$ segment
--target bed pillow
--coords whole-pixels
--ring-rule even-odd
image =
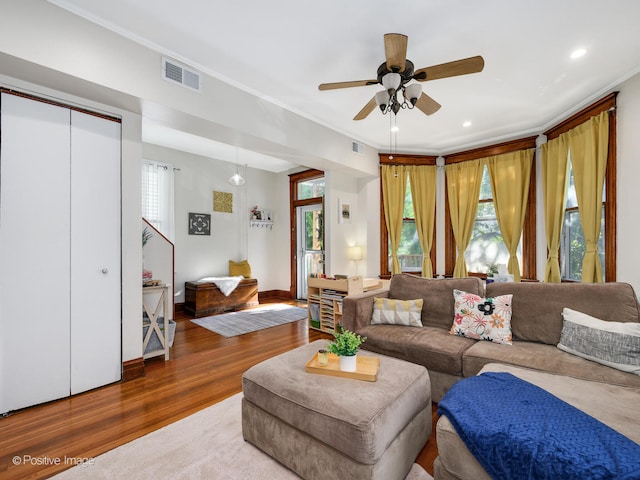
[[[450,334],[473,339],[490,341],[501,344],[512,345],[511,321],[512,311],[511,303],[513,295],[502,295],[491,298],[486,298],[456,289],[453,293],[454,297],[454,321],[450,330]]]
[[[374,298],[373,313],[372,315],[371,324],[385,324],[409,326],[422,327],[421,314],[423,303],[423,299],[407,300],[402,300],[386,298]]]
[[[624,371],[640,375],[640,323],[632,322],[622,322],[604,321],[575,310],[563,308],[563,327],[558,348],[569,353]]]
[[[240,262],[235,262],[229,259],[229,276],[242,276],[246,278],[251,278],[251,269],[250,265],[246,259]]]

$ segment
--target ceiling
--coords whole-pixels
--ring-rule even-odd
[[[384,60],[383,34],[392,32],[408,35],[407,58],[414,62],[416,69],[476,55],[483,55],[486,68],[480,73],[422,83],[423,90],[443,106],[429,117],[416,110],[401,110],[397,116],[397,152],[443,154],[537,133],[608,92],[640,70],[640,45],[637,22],[640,17],[640,3],[636,0],[530,0],[411,0],[392,5],[388,0],[325,0],[318,2],[287,0],[221,2],[200,0],[155,0],[151,3],[134,0],[50,0],[60,6],[229,83],[380,150],[388,150],[392,139],[389,130],[391,117],[374,110],[364,121],[351,120],[382,86],[378,85],[319,92],[317,84],[375,78],[377,68]],[[143,138],[147,141],[205,154],[208,148],[226,148],[226,160],[235,161],[233,149],[177,131],[153,131],[158,126],[148,120],[143,125]],[[263,168],[279,172],[292,164],[281,159],[270,169],[268,157],[258,159]],[[581,58],[571,59],[571,53],[580,47],[587,51]],[[245,151],[242,162],[252,166]]]

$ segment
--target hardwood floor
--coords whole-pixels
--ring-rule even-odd
[[[250,367],[266,359],[312,341],[332,336],[308,328],[305,320],[231,338],[224,338],[192,323],[185,314],[176,314],[177,327],[170,360],[165,362],[160,358],[146,361],[146,376],[123,383],[113,384],[69,398],[22,410],[0,419],[0,477],[4,480],[46,478],[72,466],[74,461],[95,457],[105,452],[194,413],[241,391],[241,375]],[[433,475],[433,462],[437,454],[434,433],[416,461]],[[433,408],[434,426],[437,418]]]

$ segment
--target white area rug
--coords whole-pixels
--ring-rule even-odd
[[[242,394],[240,393],[188,417],[106,453],[94,459],[91,465],[78,466],[52,477],[57,480],[116,479],[156,480],[193,479],[222,480],[254,479],[275,480],[298,479],[298,476],[249,443],[243,440],[241,430],[241,404]],[[406,480],[427,480],[432,478],[420,467],[415,464]]]
[[[191,320],[194,323],[227,338],[300,320],[307,317],[307,309],[283,304],[271,304],[261,307],[229,313],[200,318]]]

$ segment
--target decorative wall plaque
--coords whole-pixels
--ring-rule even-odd
[[[211,221],[211,215],[209,214],[189,213],[189,235],[210,235]]]
[[[216,212],[232,213],[233,197],[232,193],[213,191],[213,211]]]

